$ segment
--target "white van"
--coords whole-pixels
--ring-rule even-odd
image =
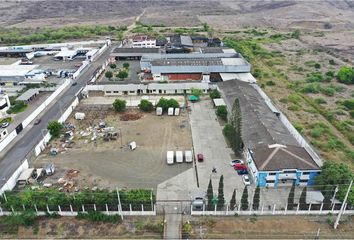
[[[174,152],[172,151],[167,151],[167,164],[173,164],[174,162]]]
[[[183,163],[183,151],[176,151],[176,162],[179,163]]]
[[[185,160],[187,163],[191,163],[193,161],[192,156],[192,151],[188,150],[186,151],[185,152]]]
[[[173,116],[174,114],[174,108],[170,107],[169,109],[168,107],[168,116]]]

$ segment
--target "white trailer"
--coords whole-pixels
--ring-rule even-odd
[[[188,150],[186,151],[185,152],[185,160],[187,163],[191,163],[193,160],[192,155],[192,151]]]
[[[169,109],[168,107],[168,116],[173,116],[174,114],[174,108],[170,107]]]
[[[183,151],[176,151],[176,162],[179,163],[183,163]]]
[[[175,108],[174,113],[175,116],[178,116],[180,113],[180,108]]]
[[[162,107],[157,107],[156,110],[156,115],[161,116],[163,112],[163,111]]]
[[[174,152],[172,151],[167,151],[167,164],[169,164],[169,165],[174,163]]]

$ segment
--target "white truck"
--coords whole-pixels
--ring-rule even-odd
[[[167,151],[167,164],[171,165],[172,164],[174,163],[174,152],[172,151]]]
[[[191,163],[193,160],[192,155],[192,151],[191,150],[187,150],[186,152],[185,150],[185,159],[186,163]]]
[[[75,119],[78,120],[83,120],[85,117],[85,113],[80,112],[76,112],[75,115]]]
[[[179,163],[183,163],[183,151],[176,151],[176,162]]]

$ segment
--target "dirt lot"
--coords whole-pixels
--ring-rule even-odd
[[[90,222],[83,220],[79,220],[72,217],[62,217],[57,219],[39,218],[38,222],[32,227],[20,227],[17,234],[8,235],[3,232],[5,229],[0,229],[0,238],[27,239],[32,238],[37,239],[60,238],[73,238],[77,239],[90,238],[104,239],[111,238],[122,238],[126,239],[135,238],[137,239],[146,238],[162,239],[162,217],[125,217],[123,223],[119,224]]]
[[[95,110],[89,110],[90,106],[85,106],[86,112],[83,107],[79,110],[86,113],[85,120],[77,121],[71,117],[68,121],[76,126],[75,134],[73,139],[74,145],[70,148],[62,148],[63,143],[58,140],[52,141],[46,151],[38,157],[34,164],[36,166],[42,166],[49,162],[53,162],[59,170],[51,179],[47,179],[46,181],[56,182],[58,178],[65,174],[65,170],[72,169],[80,170],[78,177],[74,179],[78,188],[97,186],[101,188],[110,188],[114,189],[118,186],[121,188],[156,188],[157,184],[166,180],[192,167],[192,165],[185,163],[168,166],[165,159],[167,150],[187,150],[192,148],[191,132],[187,113],[182,111],[181,116],[157,116],[152,113],[143,113],[141,119],[134,121],[120,121],[121,114],[116,113],[112,110],[104,110],[100,107]],[[98,137],[96,141],[91,141],[92,134],[84,138],[79,132],[85,131],[88,134],[87,128],[98,124],[100,119],[105,121],[109,127],[115,127],[120,135],[120,129],[122,134],[122,140],[120,137],[116,140],[105,142],[102,138]],[[136,141],[138,147],[132,152],[127,146],[130,141]],[[52,147],[57,147],[60,152],[57,156],[50,156],[49,151]]]
[[[337,231],[334,231],[332,226],[328,222],[335,218],[332,216],[323,216],[319,217],[307,216],[279,216],[275,217],[271,216],[254,216],[250,217],[220,217],[216,218],[212,217],[193,217],[189,219],[185,218],[185,223],[188,219],[192,226],[192,231],[191,238],[201,238],[201,231],[204,238],[220,238],[237,239],[241,238],[256,239],[295,239],[314,239],[317,233],[318,229],[320,229],[320,238],[335,239],[343,238],[352,239],[354,233],[353,222],[353,217],[344,216],[345,222],[338,227]]]

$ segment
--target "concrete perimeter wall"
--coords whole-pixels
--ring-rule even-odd
[[[16,170],[9,179],[5,179],[6,183],[1,187],[0,191],[0,195],[3,194],[4,191],[12,190],[16,185],[17,179],[21,173],[24,169],[28,169],[29,167],[28,161],[26,159]]]

